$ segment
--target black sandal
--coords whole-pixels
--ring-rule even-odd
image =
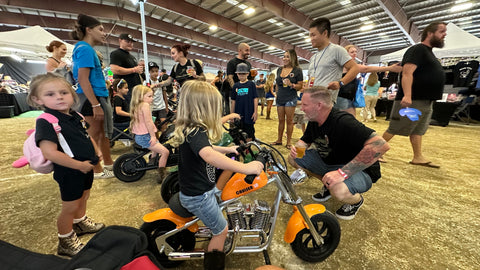
[[[282,142],[276,142],[278,141],[271,143],[271,145],[282,145]]]

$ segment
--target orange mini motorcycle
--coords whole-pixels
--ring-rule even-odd
[[[250,153],[256,152],[256,160],[262,161],[265,165],[265,171],[258,176],[235,173],[224,188],[217,194],[220,207],[227,217],[229,228],[224,250],[227,255],[234,253],[250,253],[263,252],[267,265],[269,261],[267,250],[273,239],[281,200],[287,204],[293,205],[293,213],[288,222],[284,237],[285,242],[289,243],[297,256],[305,261],[314,262],[319,262],[324,260],[334,252],[339,243],[341,232],[337,218],[321,204],[310,204],[304,206],[301,198],[296,194],[293,185],[303,182],[307,176],[303,170],[297,170],[289,177],[287,173],[285,160],[278,150],[269,145],[257,141],[247,143]],[[163,208],[147,214],[143,218],[144,223],[140,229],[146,233],[149,243],[149,248],[164,267],[174,267],[186,260],[197,259],[203,259],[206,249],[205,245],[212,236],[210,229],[201,225],[201,221],[181,206],[177,192],[168,200],[169,208]],[[266,197],[264,193],[256,192],[269,184],[275,184],[277,192],[272,204],[260,199]],[[247,198],[256,197],[252,204],[244,201]],[[250,151],[256,147],[257,151]]]

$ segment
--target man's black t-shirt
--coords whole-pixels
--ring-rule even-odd
[[[305,132],[301,139],[308,144],[313,144],[313,145],[327,165],[336,165],[345,164],[351,161],[363,148],[365,143],[371,135],[375,131],[365,126],[354,118],[351,114],[333,108],[325,122],[320,126],[315,122],[309,121]]]
[[[117,65],[124,68],[132,68],[138,66],[136,58],[127,51],[120,48],[111,52],[110,57],[110,64]],[[129,90],[128,96],[131,96],[131,92],[134,87],[139,84],[142,84],[140,74],[136,73],[130,73],[132,74],[122,75],[114,74],[113,79],[122,78],[127,82]]]
[[[315,122],[309,121],[305,132],[301,139],[308,144],[312,144],[325,163],[329,165],[344,165],[351,161],[363,148],[365,143],[375,131],[367,127],[354,118],[355,117],[349,113],[332,108],[332,110],[324,123],[320,126]],[[381,176],[379,164],[377,160],[374,164],[364,170],[371,178],[374,183]]]
[[[130,121],[130,117],[125,116],[117,115],[116,111],[116,107],[121,107],[122,111],[129,112],[129,105],[127,101],[125,99],[118,96],[115,96],[113,99],[113,110],[114,122],[117,123],[121,123],[128,122]]]
[[[199,154],[200,150],[206,147],[212,147],[208,139],[207,133],[204,128],[198,128],[186,136],[185,141],[179,148],[180,157],[179,166],[179,181],[180,191],[187,196],[197,196],[214,188],[216,179],[216,171],[215,167],[205,162]]]
[[[251,65],[248,61],[240,59],[236,57],[232,59],[227,63],[227,71],[226,69],[227,76],[229,75],[233,75],[233,77],[234,83],[239,82],[239,79],[236,73],[236,68],[238,64],[243,63],[247,64],[247,65],[250,71],[251,69]],[[248,80],[252,80],[255,78],[253,78],[250,73],[247,78]]]
[[[75,111],[71,111],[69,115],[53,110],[47,108],[45,112],[52,114],[58,119],[58,123],[61,128],[61,132],[72,152],[75,160],[83,161],[90,160],[94,165],[99,161],[92,143],[86,129],[87,122]],[[35,139],[37,147],[42,140],[50,141],[57,144],[57,149],[62,152],[63,152],[58,139],[58,136],[53,127],[46,119],[39,119],[36,121],[35,134]],[[54,178],[58,180],[58,177],[64,177],[72,171],[78,171],[54,163]]]
[[[195,60],[188,60],[185,65],[181,65],[180,62],[173,66],[171,71],[170,76],[174,79],[182,86],[185,81],[195,79],[195,78],[189,75],[187,71],[189,66],[194,68],[197,75],[199,75],[203,73],[203,69],[199,62]],[[192,64],[193,61],[193,66]]]
[[[412,100],[437,100],[442,98],[445,81],[445,75],[444,70],[432,51],[432,48],[422,44],[417,44],[408,49],[403,56],[402,66],[408,63],[416,65],[417,67],[413,74],[412,93]],[[404,96],[401,79],[402,80],[403,72],[401,75],[399,88],[395,100],[401,100]]]

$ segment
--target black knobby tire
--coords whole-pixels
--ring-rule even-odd
[[[141,226],[140,230],[144,232],[147,236],[149,249],[155,256],[161,265],[167,268],[171,268],[180,265],[184,261],[175,261],[169,260],[167,255],[164,252],[160,253],[155,241],[157,237],[158,237],[176,228],[176,226],[173,222],[166,220],[159,220],[151,223],[145,223]],[[186,229],[173,235],[167,238],[167,243],[176,251],[190,251],[194,249],[195,245],[195,234]]]
[[[180,191],[179,184],[179,178],[178,171],[170,173],[167,177],[166,177],[162,183],[161,188],[161,196],[165,203],[169,204],[168,203],[171,197],[176,193]]]
[[[144,168],[148,165],[143,157],[138,158],[140,154],[133,153],[129,153],[123,155],[116,159],[113,166],[113,170],[115,177],[124,182],[134,182],[140,179],[145,175],[146,171],[144,170],[138,171],[137,168]]]
[[[317,231],[323,239],[324,243],[323,245],[317,245],[314,240],[309,230],[306,228],[297,233],[295,240],[291,244],[292,249],[297,256],[303,260],[310,262],[321,262],[331,255],[337,247],[340,241],[341,230],[337,218],[330,212],[327,211],[323,213],[314,215],[311,218],[312,223]]]

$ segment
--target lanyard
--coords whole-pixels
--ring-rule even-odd
[[[315,56],[314,67],[314,73],[316,70],[318,65],[323,57],[324,54],[330,45],[332,43],[329,43],[325,49],[323,51],[321,55],[319,60],[317,61],[316,62],[316,58]]]

